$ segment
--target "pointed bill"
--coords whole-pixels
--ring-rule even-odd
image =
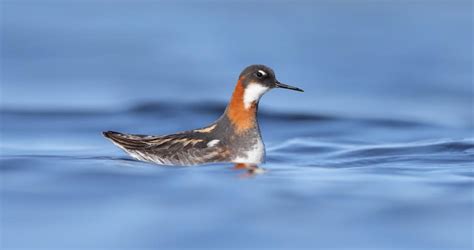
[[[281,83],[282,82],[276,81],[276,87],[278,88],[282,88],[298,91],[303,92],[305,91],[301,89],[297,87],[296,87]]]

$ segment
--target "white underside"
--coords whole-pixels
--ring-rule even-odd
[[[259,164],[264,162],[265,156],[265,147],[261,139],[259,138],[256,144],[251,147],[252,148],[243,154],[246,155],[242,157],[238,157],[234,158],[233,162],[238,163],[244,163]]]
[[[156,155],[148,155],[141,152],[137,150],[130,150],[125,148],[121,145],[112,140],[110,140],[110,141],[124,151],[137,160],[151,162],[158,163],[156,164],[172,165],[172,162],[166,160],[161,158]]]

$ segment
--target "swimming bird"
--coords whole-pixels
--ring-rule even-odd
[[[273,70],[265,65],[250,65],[241,72],[230,101],[222,116],[208,126],[198,129],[181,132],[175,134],[158,136],[126,134],[112,131],[103,132],[103,135],[134,158],[138,160],[167,165],[194,165],[208,163],[226,162],[237,163],[236,167],[249,167],[256,166],[265,161],[265,147],[263,143],[257,118],[258,105],[261,97],[268,91],[274,88],[283,88],[303,92],[302,89],[285,84],[278,81]]]

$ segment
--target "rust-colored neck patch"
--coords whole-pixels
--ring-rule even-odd
[[[242,83],[243,79],[242,77],[237,83],[230,102],[227,109],[226,114],[229,119],[234,126],[236,130],[237,134],[242,133],[251,128],[255,127],[256,123],[256,119],[257,105],[256,103],[252,103],[250,107],[246,109],[244,105],[244,97],[245,89]]]

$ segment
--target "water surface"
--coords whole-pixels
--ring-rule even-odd
[[[345,1],[280,2],[180,3],[156,1],[110,2],[82,1],[2,1],[2,67],[0,99],[0,202],[0,248],[130,248],[262,248],[266,247],[344,249],[473,249],[473,182],[474,140],[472,66],[472,3],[468,1]],[[274,68],[280,81],[303,88],[305,93],[275,90],[264,96],[258,113],[267,153],[266,173],[253,176],[234,170],[230,164],[217,164],[194,167],[168,167],[134,161],[103,137],[100,132],[108,130],[144,134],[163,134],[201,127],[215,120],[223,111],[241,68],[254,63],[264,63]]]
[[[311,247],[344,247],[348,244],[354,247],[433,247],[460,248],[470,246],[472,237],[473,179],[474,142],[469,131],[401,120],[361,119],[304,114],[282,113],[261,110],[262,133],[267,146],[267,173],[249,178],[244,172],[233,170],[229,163],[195,167],[162,167],[132,160],[101,136],[100,132],[107,129],[147,133],[197,127],[217,117],[224,106],[215,104],[203,105],[170,103],[163,106],[176,106],[176,114],[146,105],[116,112],[47,111],[39,112],[6,111],[2,113],[3,146],[1,160],[3,245],[19,247],[173,247]]]

